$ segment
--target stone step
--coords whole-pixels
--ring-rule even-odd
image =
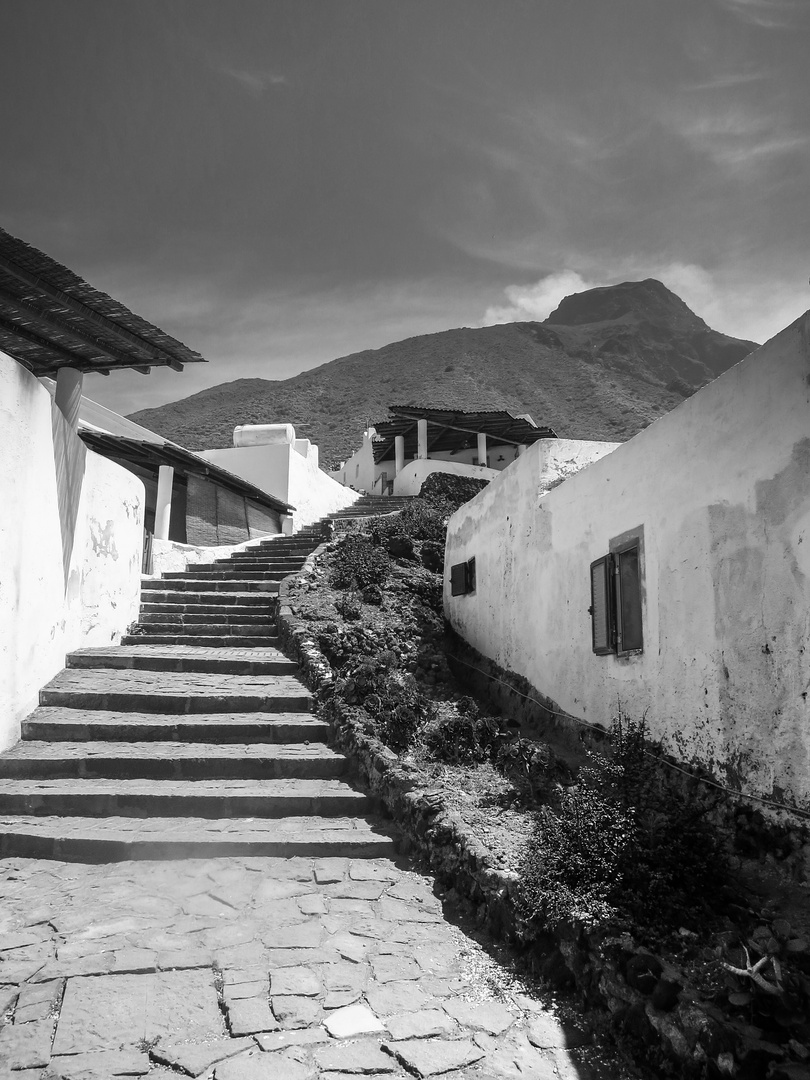
[[[278,583],[263,575],[259,578],[246,577],[240,573],[225,578],[203,578],[197,577],[165,579],[142,579],[142,593],[162,593],[171,594],[179,591],[198,594],[214,592],[230,593],[236,596],[240,593],[259,593],[278,594]]]
[[[276,604],[274,600],[265,602],[255,605],[233,604],[226,604],[222,605],[210,604],[154,603],[149,601],[141,603],[141,616],[148,614],[185,615],[189,616],[206,615],[217,615],[226,619],[241,615],[252,617],[275,618]]]
[[[76,708],[184,714],[221,712],[285,712],[312,711],[312,696],[297,678],[289,675],[229,676],[213,673],[158,672],[131,670],[92,670],[67,668],[63,670],[40,691],[40,705]]]
[[[214,568],[241,566],[255,566],[259,564],[280,569],[286,572],[292,572],[300,568],[305,562],[307,556],[302,552],[299,556],[283,555],[275,555],[269,552],[258,551],[251,553],[239,553],[226,558],[216,559],[212,563],[204,565]]]
[[[292,573],[297,573],[306,562],[303,558],[292,564],[285,562],[271,562],[269,558],[241,558],[237,561],[231,562],[225,558],[220,561],[212,564],[212,569],[205,572],[212,573],[218,570],[227,570],[241,578],[245,570],[261,572],[272,577],[285,578]]]
[[[142,626],[166,624],[178,625],[219,624],[253,626],[267,626],[274,623],[274,614],[269,611],[258,611],[248,609],[248,613],[244,615],[244,609],[240,608],[236,610],[227,609],[216,612],[199,613],[195,612],[181,612],[175,613],[166,611],[152,612],[141,611],[138,624]]]
[[[188,629],[183,633],[178,633],[176,626],[171,633],[132,634],[122,638],[122,645],[128,646],[140,644],[147,640],[151,643],[171,646],[178,645],[186,645],[198,647],[245,648],[256,648],[261,649],[274,646],[278,641],[277,635],[236,637],[229,634],[213,635],[205,633],[193,634]]]
[[[221,672],[227,674],[253,675],[270,674],[295,674],[298,669],[297,663],[287,658],[280,650],[273,648],[263,650],[251,649],[246,652],[238,649],[210,648],[206,649],[180,645],[172,647],[139,642],[137,645],[122,647],[110,646],[82,649],[68,654],[66,666],[72,668],[122,668],[157,671],[202,672]]]
[[[246,607],[244,606],[273,609],[277,602],[276,595],[263,591],[241,592],[221,590],[215,591],[207,590],[197,593],[187,590],[178,590],[167,587],[165,583],[161,583],[161,589],[148,589],[142,592],[142,604],[168,604],[196,609],[209,606],[218,609]]]
[[[23,740],[0,755],[0,798],[7,789],[4,779],[34,781],[56,779],[150,780],[204,781],[260,781],[273,779],[326,780],[342,776],[346,769],[348,759],[322,744],[229,744],[174,742],[168,740],[157,742],[42,742]]]
[[[153,635],[160,636],[175,635],[181,643],[190,636],[197,637],[201,636],[228,637],[237,642],[243,639],[267,637],[275,634],[276,627],[274,621],[266,620],[255,623],[228,622],[217,619],[215,621],[186,623],[178,621],[140,622],[136,625],[139,634],[146,640],[152,639]]]
[[[39,707],[22,722],[21,736],[24,740],[149,742],[167,740],[178,742],[214,742],[218,744],[257,743],[326,742],[330,732],[329,725],[308,713],[205,713],[186,716],[103,710],[87,710],[53,707]]]
[[[193,576],[181,571],[164,573],[162,577],[163,582],[173,587],[177,581],[196,580],[203,580],[211,582],[238,581],[240,585],[244,582],[269,581],[279,581],[287,574],[283,572],[273,572],[252,569],[250,564],[242,564],[237,567],[225,567],[212,565],[208,568],[199,568],[195,567]]]
[[[140,859],[212,858],[230,856],[390,858],[395,854],[393,839],[377,826],[357,817],[335,818],[316,817],[215,819],[174,817],[113,817],[107,818],[8,816],[0,818],[0,857],[33,857],[69,861],[101,862]]]

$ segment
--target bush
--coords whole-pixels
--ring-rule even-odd
[[[425,747],[434,760],[455,764],[478,764],[489,760],[509,779],[520,797],[528,801],[537,798],[540,788],[551,775],[556,763],[551,749],[545,744],[531,741],[516,735],[513,725],[503,718],[480,714],[478,707],[471,698],[462,698],[458,703],[458,714],[427,729],[423,739]]]
[[[362,705],[370,717],[374,731],[385,745],[396,752],[402,752],[412,745],[417,735],[435,716],[435,706],[420,690],[413,676],[398,669],[398,661],[394,653],[387,651],[374,656],[364,655],[345,669],[345,676],[337,682],[336,691],[348,704]]]
[[[387,552],[370,540],[368,536],[361,533],[349,533],[340,542],[336,550],[332,553],[330,582],[336,589],[363,589],[372,585],[380,586],[384,583],[390,571],[390,560]]]
[[[370,534],[375,543],[386,546],[391,538],[404,535],[415,541],[435,541],[444,546],[446,535],[446,512],[420,498],[414,498],[399,514],[376,521],[370,526]]]
[[[448,516],[477,495],[489,482],[488,480],[461,476],[446,473],[434,472],[427,477],[420,490],[420,498],[441,512],[444,516]]]
[[[552,924],[575,916],[594,923],[611,916],[632,918],[640,928],[670,930],[704,921],[724,882],[726,864],[722,848],[706,817],[711,806],[673,786],[667,787],[650,750],[645,721],[636,722],[619,713],[611,732],[612,758],[592,754],[590,765],[580,770],[577,786],[561,793],[556,806],[544,806],[536,815],[534,829],[521,866],[521,906],[529,917],[539,917]]]

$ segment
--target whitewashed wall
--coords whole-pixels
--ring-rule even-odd
[[[63,667],[66,653],[76,647],[115,643],[138,614],[143,536],[144,487],[136,476],[89,451],[68,428],[44,386],[16,362],[0,352],[0,636],[0,750],[18,738],[20,720],[36,706],[39,688]]]
[[[409,496],[418,494],[426,478],[435,472],[475,479],[491,480],[500,475],[498,471],[481,466],[466,464],[460,462],[431,459],[418,459],[407,463],[401,472],[395,477],[393,495]]]
[[[544,494],[540,445],[536,445],[451,518],[446,566],[476,556],[477,592],[452,599],[447,582],[444,600],[449,621],[473,646],[505,668],[522,675],[569,714],[607,726],[618,702],[638,718],[646,711],[651,730],[681,760],[699,762],[724,782],[754,794],[810,806],[810,314],[806,314],[767,344],[625,444]],[[644,530],[643,654],[622,658],[594,655],[591,646],[589,564],[607,552],[610,539],[642,525]]]
[[[360,493],[343,486],[319,468],[317,447],[312,447],[312,452],[305,457],[298,453],[293,453],[290,458],[289,467],[289,502],[295,506],[294,527],[296,531],[316,521],[330,513],[353,505],[360,497]]]
[[[305,439],[296,439],[294,429],[288,425],[291,435],[289,442],[257,443],[250,445],[199,452],[201,456],[253,484],[262,490],[295,507],[293,518],[296,531],[336,510],[352,505],[360,494],[343,485],[319,468],[319,448]]]

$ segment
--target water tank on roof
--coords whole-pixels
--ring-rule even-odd
[[[238,425],[234,430],[233,439],[235,447],[245,447],[263,445],[279,445],[284,444],[295,445],[295,430],[292,424],[268,424],[266,425]]]

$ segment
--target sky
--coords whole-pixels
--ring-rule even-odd
[[[283,379],[348,353],[443,329],[546,317],[564,295],[594,286],[657,276],[715,329],[762,343],[810,307],[810,0],[114,0],[0,0],[4,60],[0,68],[0,225],[56,259],[205,356],[209,364],[85,379],[85,394],[120,412],[155,406],[236,378]]]

